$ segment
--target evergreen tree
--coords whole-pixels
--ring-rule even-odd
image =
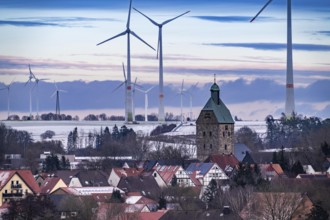
[[[217,184],[215,180],[213,178],[209,183],[207,187],[205,189],[201,198],[201,200],[205,203],[206,207],[206,210],[208,210],[209,205],[211,201],[215,198],[217,190]]]
[[[172,179],[171,180],[171,186],[174,186],[172,187],[177,186],[177,179],[176,175],[173,175]]]
[[[288,171],[288,162],[286,158],[285,157],[285,153],[283,144],[281,147],[281,152],[280,150],[279,155],[278,162],[284,171]]]
[[[116,123],[112,130],[112,136],[113,140],[118,141],[120,137],[120,134],[117,126]]]
[[[78,149],[78,143],[79,139],[77,127],[75,127],[72,134],[72,138],[73,142],[74,150]]]
[[[122,198],[119,190],[114,190],[111,197],[111,202],[116,203],[121,203],[123,202],[123,198]]]
[[[69,160],[66,159],[65,156],[62,156],[61,159],[61,165],[60,166],[62,170],[65,170],[70,168],[70,164]]]
[[[300,174],[306,173],[305,172],[302,165],[301,164],[299,160],[296,162],[295,162],[291,168],[292,175],[293,173],[296,177],[299,173]]]

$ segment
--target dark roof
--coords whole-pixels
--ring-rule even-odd
[[[138,176],[134,176],[122,177],[119,182],[117,187],[121,189],[127,193],[128,192],[139,192],[144,196],[149,197],[155,195],[156,195],[160,192],[160,188],[157,183],[153,176],[149,176],[142,175]]]
[[[52,173],[48,173],[52,176],[56,176],[62,179],[66,185],[69,185],[72,177],[76,175],[79,171],[80,170],[59,170]]]
[[[243,164],[267,164],[272,163],[273,159],[273,152],[246,152],[246,154],[242,161]]]
[[[190,174],[196,171],[199,171],[199,174],[204,176],[212,167],[215,164],[213,163],[191,163],[186,170],[187,173]]]
[[[237,143],[235,144],[234,145],[234,154],[237,159],[241,162],[245,156],[246,154],[246,152],[251,152],[251,150],[244,144]]]
[[[106,173],[102,171],[98,170],[81,170],[74,176],[78,178],[82,185],[82,187],[91,186],[110,186],[109,182],[108,184],[108,179],[109,175]]]
[[[211,97],[207,102],[202,110],[203,111],[212,111],[216,117],[218,122],[218,123],[225,124],[234,124],[234,121],[232,117],[230,112],[226,106],[222,101],[223,100],[219,99],[219,105],[217,105]]]
[[[152,169],[157,163],[162,166],[166,165],[167,166],[182,166],[184,170],[185,169],[192,163],[195,163],[200,162],[199,160],[195,159],[182,160],[178,159],[174,159],[168,160],[169,159],[165,160],[149,160],[145,162],[144,167],[143,167],[145,171],[151,171]]]

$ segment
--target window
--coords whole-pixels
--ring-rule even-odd
[[[210,130],[209,134],[210,138],[212,136],[212,132]]]
[[[212,144],[210,144],[210,149],[212,149]]]
[[[225,137],[225,132],[223,132],[223,137]]]
[[[225,125],[225,130],[228,130],[228,125]]]
[[[227,145],[225,143],[225,150],[227,150]]]
[[[204,130],[203,134],[204,138],[206,136],[206,132]]]
[[[205,151],[205,144],[203,146]]]
[[[157,175],[158,174],[154,173],[154,177],[157,177]]]
[[[228,132],[228,136],[230,137],[230,132]]]

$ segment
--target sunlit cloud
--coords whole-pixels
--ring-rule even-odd
[[[205,44],[207,45],[216,46],[231,47],[235,47],[248,48],[258,50],[285,50],[286,48],[286,44],[282,43],[213,43],[209,44]],[[329,52],[330,50],[330,45],[314,44],[293,44],[293,49],[295,50],[308,51],[316,51]]]

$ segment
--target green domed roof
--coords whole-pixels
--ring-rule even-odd
[[[210,91],[220,91],[220,90],[219,86],[215,83],[211,86]]]

